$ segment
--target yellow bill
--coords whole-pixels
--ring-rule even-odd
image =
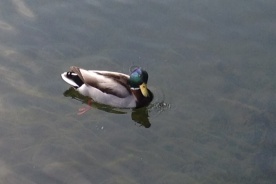
[[[139,87],[144,97],[148,97],[149,95],[148,89],[147,88],[147,84],[146,83],[142,83]]]

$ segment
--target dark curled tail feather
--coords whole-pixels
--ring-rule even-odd
[[[72,72],[67,72],[66,76],[69,80],[70,79],[75,82],[78,86],[73,86],[77,88],[83,85],[84,83],[76,73]]]

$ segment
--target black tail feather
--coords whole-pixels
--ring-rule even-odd
[[[79,87],[83,85],[84,83],[76,73],[71,72],[67,72],[66,77],[74,81],[78,86]]]

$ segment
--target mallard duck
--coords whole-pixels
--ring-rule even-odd
[[[146,106],[151,102],[153,98],[153,94],[147,87],[148,73],[140,67],[132,67],[130,76],[125,74],[116,72],[95,70],[86,70],[75,66],[71,66],[69,71],[61,74],[62,79],[69,84],[82,95],[90,97],[95,102],[107,105],[114,107],[123,108],[137,108],[141,107]]]

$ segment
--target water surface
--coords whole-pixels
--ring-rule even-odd
[[[0,104],[0,183],[129,183],[276,183],[276,130],[275,122],[276,104],[275,65],[276,2],[267,0],[237,1],[171,1],[93,0],[63,1],[5,0],[0,2],[0,83],[1,87]],[[90,111],[80,116],[77,115],[78,109],[83,106],[83,102],[65,94],[69,87],[60,77],[60,73],[67,71],[72,64],[85,68],[109,70],[128,73],[131,65],[140,65],[149,72],[149,87],[155,94],[154,102],[149,107],[138,112],[124,109],[122,113],[100,106],[93,106]],[[147,121],[152,126],[144,126],[140,121]]]

